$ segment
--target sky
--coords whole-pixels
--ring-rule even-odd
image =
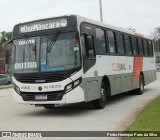
[[[95,20],[100,21],[99,6],[99,0],[0,0],[0,32],[5,31],[12,31],[15,24],[21,23],[34,20],[65,15],[69,15],[74,14],[79,15],[90,18]],[[137,30],[135,31],[145,35],[150,36],[154,29],[155,28],[160,26],[160,0],[102,0],[103,15],[104,23],[105,23],[119,27],[128,28],[133,28]]]

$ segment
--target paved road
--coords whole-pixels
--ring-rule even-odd
[[[158,75],[158,80],[151,84],[145,87],[145,91],[143,95],[128,95],[126,94],[122,95],[118,95],[110,98],[107,104],[105,109],[101,110],[94,110],[92,105],[88,104],[78,104],[63,106],[59,106],[53,110],[47,110],[43,108],[26,105],[19,105],[14,102],[12,98],[12,89],[6,89],[0,90],[0,131],[12,130],[13,131],[19,130],[26,131],[42,131],[40,130],[49,131],[106,131],[125,130],[132,122],[136,117],[137,112],[139,112],[148,102],[152,100],[156,97],[160,95],[160,72],[156,75]],[[107,138],[98,138],[99,140],[103,139],[106,140]],[[98,139],[96,138],[86,138],[89,139]],[[74,139],[83,139],[81,138],[72,138]],[[58,139],[64,139],[62,138],[55,138]],[[70,140],[71,138],[66,138]],[[112,139],[117,139],[116,137]]]

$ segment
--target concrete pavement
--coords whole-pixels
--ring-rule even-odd
[[[58,106],[52,110],[47,110],[40,107],[36,107],[28,105],[21,105],[17,104],[13,101],[12,94],[12,89],[6,89],[0,90],[0,131],[9,131],[13,130],[14,131],[52,131],[111,131],[126,130],[130,125],[136,118],[138,112],[142,110],[149,102],[155,98],[160,95],[160,73],[158,73],[158,80],[145,87],[144,95],[126,95],[126,94],[114,96],[108,99],[108,102],[105,109],[99,110],[95,110],[91,104],[74,104],[62,106]],[[80,140],[85,138],[49,138],[47,139],[67,139],[69,140],[74,139],[78,139]],[[117,138],[98,138],[99,140],[114,139],[119,139]],[[86,138],[87,139],[93,139],[97,140],[97,138]]]

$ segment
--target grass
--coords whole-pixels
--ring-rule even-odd
[[[129,131],[160,131],[160,95],[159,97],[152,101],[139,115],[137,119],[129,129]],[[144,139],[147,140],[160,140],[160,137],[152,138],[154,137],[133,137],[127,138],[127,137],[123,139],[125,140],[140,140],[138,139],[142,140]]]

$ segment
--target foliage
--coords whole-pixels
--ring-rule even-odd
[[[160,27],[156,27],[152,33],[153,41],[154,39],[154,44],[155,48],[158,48],[159,47],[160,49]],[[156,50],[157,49],[155,49],[155,50]]]
[[[7,42],[11,40],[11,34],[12,36],[11,32],[6,32],[4,31],[0,33],[0,54],[2,54],[4,50],[4,46]]]
[[[154,40],[159,40],[160,38],[160,27],[156,27],[152,33],[152,38],[153,36]]]
[[[129,130],[130,131],[158,131],[160,130],[160,108],[159,110],[160,104],[160,95],[159,97],[152,101],[140,114],[137,119],[133,124]],[[144,140],[149,139],[147,140],[153,139],[153,138],[154,137],[150,137],[146,138],[146,137],[141,138],[143,137],[137,138],[138,137],[135,137],[131,138],[125,138],[125,140],[134,140],[141,139],[139,140],[146,139]],[[159,140],[158,136],[157,138],[154,138],[154,139],[155,140],[155,139]]]

